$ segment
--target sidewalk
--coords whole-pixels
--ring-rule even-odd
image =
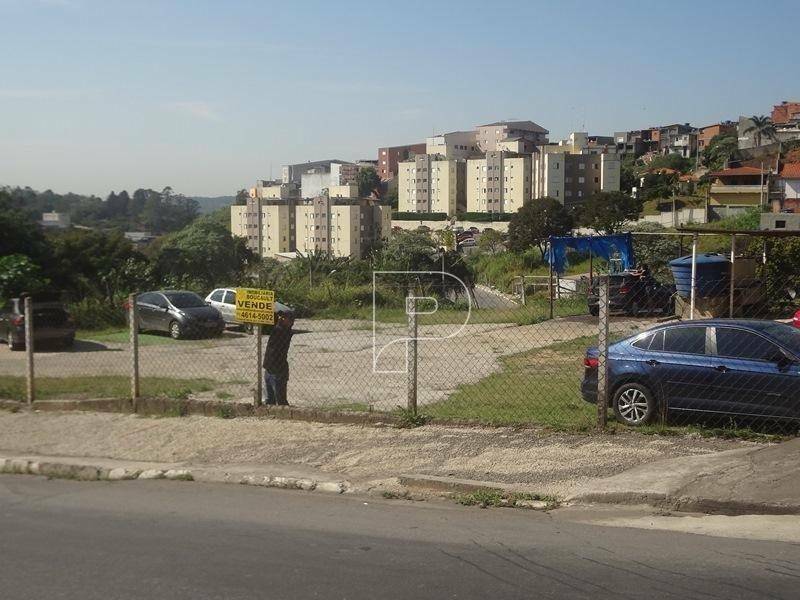
[[[676,510],[730,514],[800,514],[800,438],[775,445],[736,449],[705,456],[690,456],[659,461],[636,467],[615,476],[589,481],[568,499],[573,502],[582,503],[648,504]]]
[[[671,457],[705,457],[721,451],[764,447],[747,442],[693,437],[665,437],[623,433],[615,435],[579,434],[559,434],[528,429],[445,427],[430,425],[409,431],[387,427],[316,423],[256,418],[223,419],[212,417],[186,417],[158,418],[110,413],[0,412],[0,456],[9,458],[30,455],[92,457],[141,462],[178,463],[181,469],[207,465],[255,470],[266,465],[281,467],[286,475],[311,469],[333,481],[346,480],[357,490],[400,488],[400,477],[439,477],[450,481],[489,482],[504,489],[567,498],[594,479],[614,476],[630,468]]]

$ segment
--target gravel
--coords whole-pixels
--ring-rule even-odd
[[[222,419],[203,417],[157,418],[105,413],[0,413],[0,450],[42,454],[99,457],[133,460],[206,464],[280,464],[308,466],[363,482],[380,480],[410,473],[517,484],[540,493],[566,496],[591,478],[609,476],[638,465],[664,458],[708,453],[747,446],[752,442],[702,438],[698,436],[664,437],[625,433],[613,435],[583,434],[557,434],[529,429],[493,428],[463,428],[428,426],[410,430],[381,427],[312,423],[252,418]]]

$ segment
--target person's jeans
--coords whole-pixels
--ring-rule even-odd
[[[282,375],[267,373],[265,371],[264,379],[266,394],[266,404],[273,405],[288,405],[287,396],[287,391],[288,377]]]

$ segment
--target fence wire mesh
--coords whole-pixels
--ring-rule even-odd
[[[729,255],[705,254],[699,243],[694,275],[690,256],[668,264],[682,253],[676,238],[661,238],[661,261],[649,256],[647,247],[637,249],[647,262],[642,269],[620,271],[617,264],[595,260],[591,272],[562,277],[537,274],[508,277],[506,286],[474,285],[447,270],[371,272],[371,285],[349,283],[350,275],[310,273],[306,295],[291,294],[278,280],[267,283],[297,316],[288,355],[287,403],[295,407],[354,412],[389,413],[413,409],[430,418],[508,425],[521,424],[586,430],[598,425],[597,382],[600,285],[608,284],[610,345],[608,365],[609,417],[630,425],[695,423],[715,427],[750,427],[756,419],[796,429],[800,413],[800,330],[791,325],[800,286],[800,267],[786,263],[788,254],[779,243],[752,239],[736,244],[732,267]],[[257,383],[264,375],[257,352],[255,331],[234,319],[234,287],[203,291],[200,295],[142,290],[137,295],[139,388],[140,396],[251,404],[266,399],[265,389],[258,398]],[[68,334],[45,336],[61,327],[40,308],[34,318],[37,399],[84,398],[130,398],[133,359],[129,328],[76,332],[73,345]],[[4,351],[0,367],[0,398],[25,400],[25,352]],[[306,308],[338,302],[341,297],[356,297],[358,305],[340,315]],[[416,347],[415,407],[409,405],[408,355]],[[409,327],[408,305],[415,306],[416,341]],[[274,327],[264,327],[263,346],[267,348]]]

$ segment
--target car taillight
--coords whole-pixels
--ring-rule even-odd
[[[584,366],[587,368],[593,369],[597,369],[599,365],[599,361],[598,358],[590,357],[588,357],[588,356],[584,358]]]
[[[618,293],[621,294],[628,294],[630,291],[630,287],[626,286],[622,286],[618,289]]]
[[[18,315],[11,318],[11,324],[15,326],[22,326],[24,323],[24,316],[22,315]]]

